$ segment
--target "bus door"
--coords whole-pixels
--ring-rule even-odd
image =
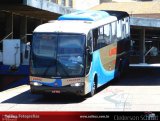
[[[93,46],[92,42],[93,44],[92,38],[93,40],[92,32],[90,31],[87,36],[87,40],[86,43],[87,41],[86,52],[86,76],[89,72],[90,68],[92,59],[92,54],[93,48],[92,44]]]

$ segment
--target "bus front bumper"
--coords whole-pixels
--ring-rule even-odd
[[[31,85],[30,87],[31,89],[31,93],[34,94],[45,94],[46,93],[51,94],[49,93],[56,94],[64,94],[65,93],[78,95],[83,96],[84,94],[84,86],[73,87],[69,86],[61,87],[57,87],[43,86],[45,85],[41,86],[35,86]]]

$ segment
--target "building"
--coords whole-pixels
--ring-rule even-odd
[[[133,46],[132,47],[132,51],[131,55],[130,62],[134,64],[141,63],[149,63],[147,64],[156,63],[160,63],[160,2],[158,1],[154,2],[135,2],[115,3],[103,3],[99,5],[92,8],[90,9],[95,10],[113,10],[126,11],[130,14],[131,18],[131,37]]]
[[[77,10],[81,10],[88,9],[92,7],[100,4],[100,0],[49,0],[47,1],[51,1],[58,4],[66,7],[70,7]]]
[[[73,8],[78,10],[82,10],[91,8],[92,7],[100,4],[100,0],[73,0]]]
[[[65,7],[63,6],[73,8],[73,3],[74,5],[73,0],[47,0],[47,1],[58,4],[59,5]]]
[[[73,11],[73,9],[59,5],[55,3],[50,0],[7,0],[1,0],[0,3],[0,40],[4,39],[5,38],[19,38],[25,41],[27,41],[27,35],[31,34],[34,28],[38,25],[48,21],[48,20],[52,20],[55,19],[62,14],[64,14],[69,13]]]
[[[0,3],[0,90],[2,90],[6,88],[8,88],[12,85],[16,85],[17,86],[23,82],[22,80],[26,80],[26,82],[27,82],[29,75],[29,45],[25,43],[31,42],[32,38],[32,33],[35,28],[39,25],[48,21],[51,20],[57,19],[61,14],[65,14],[70,13],[74,11],[72,8],[63,6],[63,5],[56,4],[54,0],[1,0]]]

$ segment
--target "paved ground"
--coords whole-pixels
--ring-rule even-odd
[[[39,95],[34,95],[30,94],[28,85],[24,85],[14,88],[1,92],[0,93],[0,111],[159,111],[160,109],[160,69],[151,68],[149,69],[131,69],[126,76],[122,78],[118,82],[114,82],[114,81],[108,84],[103,87],[98,89],[98,93],[94,96],[90,98],[82,99],[77,97],[71,96],[56,96],[48,98],[44,98],[43,96]]]
[[[111,0],[114,2],[137,2],[139,0]]]

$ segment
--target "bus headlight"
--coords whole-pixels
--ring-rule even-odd
[[[34,86],[42,86],[42,84],[38,82],[31,82],[30,84]]]
[[[84,82],[77,82],[79,83],[74,83],[69,86],[73,86],[71,87],[75,86],[76,87],[80,86],[84,86]]]

